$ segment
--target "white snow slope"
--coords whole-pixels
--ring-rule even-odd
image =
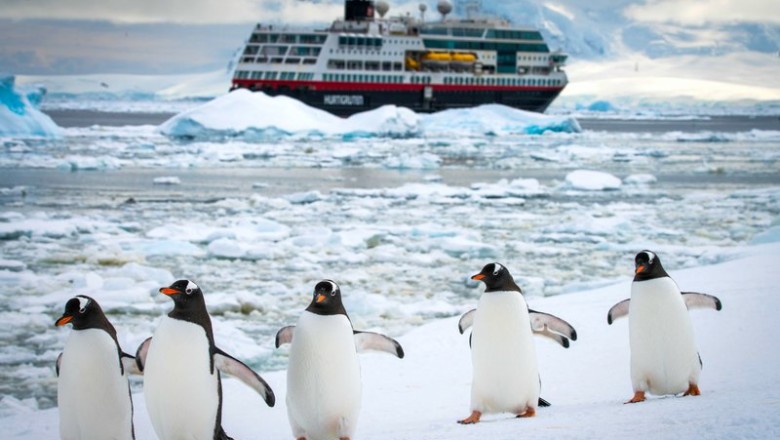
[[[623,404],[632,394],[629,376],[628,324],[625,318],[608,327],[605,314],[611,305],[629,296],[630,281],[627,277],[608,287],[549,298],[529,297],[530,307],[557,315],[574,324],[580,337],[568,351],[544,339],[537,339],[543,396],[554,405],[540,410],[534,419],[516,419],[509,414],[487,416],[476,426],[460,426],[455,421],[468,415],[471,366],[467,335],[458,335],[456,316],[418,328],[399,339],[407,355],[403,361],[380,353],[361,356],[365,395],[356,438],[379,439],[514,439],[518,438],[603,439],[638,437],[645,439],[777,439],[780,435],[780,367],[780,352],[775,345],[780,329],[775,313],[780,309],[779,282],[780,242],[743,248],[742,258],[712,266],[682,270],[666,267],[682,289],[716,294],[723,302],[723,311],[691,311],[697,340],[704,367],[700,383],[702,397],[653,397],[641,404]],[[232,378],[225,381],[223,423],[227,433],[238,439],[291,439],[285,408],[285,371],[263,374],[277,394],[277,407],[268,409],[258,395]],[[23,411],[2,420],[5,440],[39,440],[57,438],[57,408],[43,411]],[[139,440],[154,438],[141,394],[135,394],[135,429]],[[475,274],[485,262],[475,262]],[[474,290],[474,305],[482,290]],[[272,339],[257,344],[273,345]],[[630,273],[630,262],[626,262],[626,273]],[[523,268],[511,268],[518,275]]]

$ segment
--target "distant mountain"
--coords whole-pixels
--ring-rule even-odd
[[[620,0],[483,0],[483,10],[506,19],[517,25],[529,24],[541,30],[552,49],[561,49],[578,59],[591,59],[616,56],[628,53],[640,54],[650,58],[685,55],[719,55],[740,52],[778,53],[780,49],[780,25],[769,22],[746,22],[710,23],[697,26],[677,24],[672,22],[656,23],[648,21],[637,21],[626,14],[627,7],[644,4],[640,1]]]

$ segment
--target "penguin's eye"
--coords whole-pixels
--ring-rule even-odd
[[[331,291],[330,294],[330,296],[334,297],[336,295],[336,291]]]
[[[80,308],[79,311],[79,313],[83,313],[82,314],[86,312],[86,307],[82,308]]]
[[[193,290],[192,288],[187,288],[185,292],[189,295],[192,294]]]

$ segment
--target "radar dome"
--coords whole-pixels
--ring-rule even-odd
[[[389,10],[389,5],[386,1],[380,1],[375,4],[375,8],[378,14],[383,18]]]
[[[425,12],[427,10],[427,6],[426,5],[421,3],[420,5],[419,3],[419,9],[421,12]]]
[[[452,12],[453,8],[453,5],[447,0],[440,0],[437,4],[437,8],[438,12],[444,16]]]

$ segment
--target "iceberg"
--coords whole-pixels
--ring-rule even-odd
[[[59,137],[61,129],[51,118],[40,111],[37,107],[46,91],[44,87],[37,87],[24,91],[17,89],[15,85],[15,76],[0,74],[0,137]]]
[[[554,116],[521,110],[498,104],[487,104],[471,108],[446,110],[424,116],[422,124],[424,132],[429,135],[436,135],[457,133],[468,135],[492,135],[496,136],[517,134],[536,135],[547,133],[578,133],[582,131],[578,121],[570,116]]]
[[[372,137],[401,138],[459,133],[466,135],[508,135],[517,134],[536,135],[550,132],[577,133],[582,129],[576,119],[570,116],[553,116],[520,110],[497,104],[489,104],[473,108],[448,110],[432,114],[417,114],[407,108],[389,105],[343,118],[338,117],[326,111],[309,106],[293,98],[282,96],[272,97],[261,92],[251,92],[245,89],[238,89],[195,108],[177,114],[159,127],[161,133],[172,138],[198,140],[240,139],[246,141],[267,141],[289,136],[330,137],[340,137],[344,140]]]
[[[385,106],[344,119],[322,110],[311,107],[295,99],[283,96],[272,97],[261,92],[253,92],[243,89],[238,89],[195,108],[182,112],[162,124],[158,129],[162,134],[175,138],[204,140],[211,139],[237,138],[250,141],[255,140],[266,140],[292,135],[359,137],[373,136],[406,137],[418,133],[418,116],[410,110],[394,106]]]
[[[622,184],[621,180],[615,176],[609,173],[599,171],[585,170],[575,170],[566,175],[566,184],[569,188],[578,190],[593,191],[616,190],[620,188]]]

